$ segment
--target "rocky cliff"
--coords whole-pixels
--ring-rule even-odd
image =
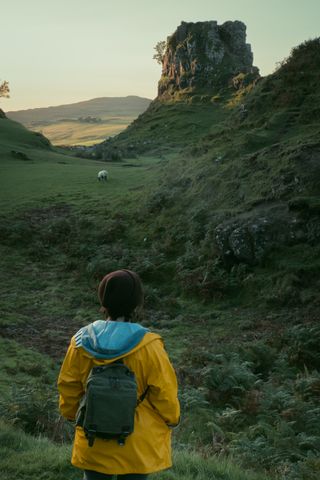
[[[220,25],[215,21],[191,23],[182,22],[175,32],[167,40],[166,47],[162,59],[162,75],[158,87],[159,96],[171,95],[177,91],[188,89],[192,91],[197,90],[214,91],[229,84],[239,74],[248,74],[257,77],[260,71],[253,64],[253,56],[250,44],[246,44],[246,27],[244,23],[239,21],[228,21]]]

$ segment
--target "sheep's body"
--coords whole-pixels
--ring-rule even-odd
[[[98,180],[101,181],[107,181],[108,177],[108,172],[106,170],[102,170],[98,172]]]

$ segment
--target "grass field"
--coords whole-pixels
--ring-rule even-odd
[[[0,444],[5,455],[1,457],[0,468],[5,474],[4,479],[19,478],[24,480],[39,479],[79,478],[79,473],[69,466],[70,447],[66,445],[59,446],[46,439],[34,438],[45,433],[53,438],[60,437],[58,432],[57,397],[54,384],[58,368],[71,336],[79,327],[96,318],[98,310],[95,291],[100,270],[128,266],[134,268],[134,262],[148,262],[141,254],[146,234],[143,227],[139,229],[139,212],[143,212],[144,200],[156,186],[161,168],[158,158],[148,157],[139,158],[129,163],[112,163],[107,166],[110,176],[106,185],[96,181],[96,174],[103,163],[59,155],[41,144],[41,139],[10,121],[2,130],[0,173],[1,179],[1,260],[0,288],[2,301],[0,326],[1,340],[1,353],[0,384],[3,396],[0,402],[0,412],[8,423],[0,426]],[[160,479],[188,480],[196,475],[199,480],[210,478],[229,480],[264,480],[264,475],[245,473],[227,460],[207,460],[186,451],[177,451],[174,469],[154,476]],[[155,319],[153,329],[162,333],[167,339],[168,348],[174,360],[185,347],[184,340],[178,341],[176,336],[181,334],[180,324],[169,330]],[[146,289],[148,308],[158,296],[156,284]],[[136,226],[131,232],[127,231],[127,221],[133,214],[137,215]],[[28,156],[24,161],[11,155],[13,149]],[[23,433],[8,426],[13,422],[28,433]],[[16,281],[23,285],[23,289],[17,288]]]
[[[10,119],[20,122],[25,126],[33,131],[40,132],[44,135],[55,145],[89,145],[103,141],[108,137],[116,135],[124,129],[147,108],[151,100],[135,96],[129,96],[125,97],[103,97],[71,104],[52,107],[31,109],[13,112],[7,112]]]
[[[76,121],[57,121],[48,125],[47,123],[41,124],[40,122],[35,126],[30,127],[32,131],[40,132],[50,140],[53,145],[61,146],[70,145],[82,145],[89,146],[106,140],[106,138],[114,136],[118,134],[126,128],[136,117],[127,117],[109,118],[105,120],[102,119],[101,123],[87,123]]]
[[[159,160],[151,157],[130,161],[130,163],[109,163],[107,167],[109,174],[108,183],[99,183],[97,176],[98,171],[107,166],[101,162],[78,159],[65,156],[61,156],[51,152],[44,152],[28,151],[31,161],[23,161],[16,159],[9,158],[1,160],[0,171],[3,184],[1,189],[0,198],[2,211],[8,211],[18,207],[38,206],[58,202],[64,202],[81,205],[96,206],[98,211],[104,201],[112,201],[116,206],[118,200],[134,196],[134,190],[143,187],[147,182],[150,187],[154,179],[152,171],[156,167]],[[19,181],[17,177],[23,178],[23,182]]]
[[[23,130],[25,136],[19,147],[31,160],[19,160],[10,155],[12,145],[9,137],[2,143],[1,174],[3,188],[1,198],[1,258],[0,291],[2,299],[0,329],[2,337],[1,349],[3,353],[0,381],[5,396],[0,404],[0,412],[9,425],[13,423],[34,436],[27,436],[6,426],[1,429],[5,445],[9,438],[14,448],[8,449],[0,467],[9,476],[29,480],[40,478],[78,478],[79,474],[68,465],[69,446],[59,446],[50,440],[33,438],[44,434],[61,443],[67,433],[57,431],[59,424],[55,380],[60,363],[70,338],[82,325],[99,318],[96,288],[99,279],[106,271],[128,267],[138,271],[143,277],[146,289],[146,312],[142,322],[163,336],[168,350],[180,377],[187,380],[180,393],[184,415],[180,430],[175,435],[176,460],[174,469],[156,476],[160,480],[202,479],[213,478],[229,480],[264,479],[263,473],[250,474],[244,467],[236,467],[224,457],[215,459],[210,443],[219,444],[219,427],[215,422],[221,412],[208,407],[201,389],[194,388],[192,377],[208,362],[211,350],[220,356],[225,348],[237,350],[240,338],[245,342],[248,330],[254,327],[257,335],[263,338],[265,326],[279,325],[279,316],[267,319],[262,313],[259,319],[256,311],[238,309],[225,303],[205,304],[187,296],[181,296],[181,290],[169,280],[165,289],[161,284],[165,278],[169,279],[176,267],[170,263],[170,258],[164,258],[160,247],[149,236],[155,233],[144,221],[145,206],[163,175],[163,166],[156,157],[140,157],[133,161],[107,164],[111,177],[105,185],[96,181],[96,172],[104,163],[62,156],[43,147],[27,145],[29,136],[33,140],[33,135]],[[254,378],[247,367],[237,373],[235,364],[226,359],[222,367],[235,376],[234,382],[252,382]],[[225,390],[239,402],[237,386]],[[203,456],[189,453],[195,447]],[[228,421],[228,407],[223,417]],[[157,213],[152,220],[157,226]],[[12,455],[20,462],[11,462]],[[277,478],[271,473],[265,478]]]
[[[110,200],[116,204],[120,198],[126,200],[128,196],[132,197],[142,187],[152,188],[153,183],[157,181],[157,176],[152,172],[159,162],[159,158],[142,158],[128,162],[111,162],[107,164],[101,162],[81,159],[56,153],[53,149],[44,148],[41,137],[31,133],[19,124],[6,120],[0,119],[0,128],[2,139],[0,147],[1,160],[0,164],[1,178],[1,187],[0,198],[2,211],[18,211],[18,208],[39,205],[51,204],[55,202],[64,202],[85,205],[95,205],[98,211],[103,203]],[[98,171],[107,167],[109,174],[109,182],[100,184],[97,179]],[[26,159],[17,158],[11,151],[18,151],[26,156]]]

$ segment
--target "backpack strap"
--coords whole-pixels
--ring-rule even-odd
[[[119,359],[117,359],[105,365],[116,364],[120,364],[124,365],[123,359],[121,358]]]
[[[148,385],[146,389],[143,393],[139,398],[137,402],[137,406],[142,403],[146,396],[148,392],[149,388],[149,387]]]
[[[146,396],[148,392],[149,388],[149,386],[148,385],[146,389],[138,399],[137,402],[137,406],[141,403],[142,403]],[[109,363],[116,364],[120,364],[125,365],[122,358],[116,360],[112,362]]]

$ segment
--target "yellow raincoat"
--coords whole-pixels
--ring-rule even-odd
[[[116,440],[105,440],[97,437],[94,444],[91,448],[81,427],[76,427],[71,463],[81,469],[92,470],[107,474],[147,474],[168,468],[172,465],[171,458],[171,426],[178,425],[180,412],[177,396],[177,382],[175,373],[164,347],[161,337],[155,333],[146,332],[140,342],[128,352],[112,359],[105,359],[97,358],[82,347],[78,346],[76,336],[72,339],[61,369],[58,381],[58,387],[60,394],[60,410],[62,415],[69,420],[74,420],[81,399],[84,393],[87,378],[93,366],[107,364],[118,358],[122,358],[124,364],[128,366],[135,374],[138,387],[138,398],[149,388],[144,400],[136,407],[134,432],[127,438],[124,446],[120,446]],[[118,322],[109,322],[113,324]]]

